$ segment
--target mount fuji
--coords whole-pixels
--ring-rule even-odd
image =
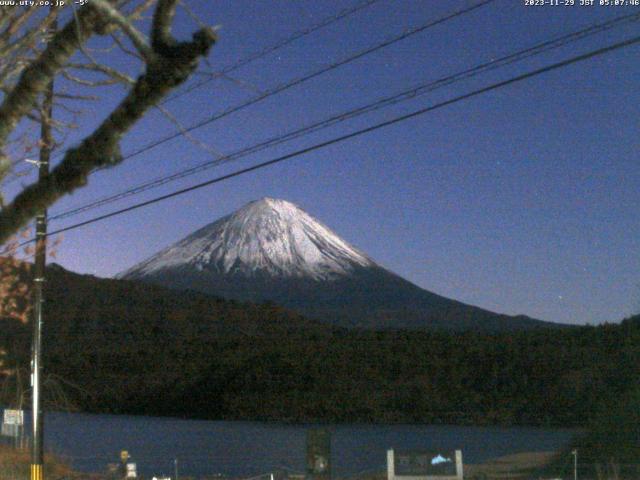
[[[409,329],[442,328],[449,330],[473,329],[487,331],[523,329],[551,324],[526,317],[501,315],[443,297],[423,289],[378,265],[364,253],[352,246],[320,222],[292,203],[280,199],[264,198],[247,204],[237,211],[210,224],[117,276],[121,278],[159,284],[173,289],[194,290],[236,300],[258,302],[268,301],[293,309],[306,316],[344,327]]]

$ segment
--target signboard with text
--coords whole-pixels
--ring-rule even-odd
[[[3,423],[9,425],[24,425],[24,414],[23,410],[4,409]]]
[[[24,423],[24,414],[22,410],[4,409],[3,421],[0,433],[4,436],[12,437],[16,438],[21,436]]]
[[[462,456],[460,450],[447,450],[419,451],[399,451],[389,450],[387,459],[388,467],[388,480],[431,480],[462,479]]]

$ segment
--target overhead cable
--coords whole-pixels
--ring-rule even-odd
[[[55,235],[101,221],[193,191],[251,172],[256,171],[347,140],[417,117],[436,110],[524,80],[580,62],[640,43],[640,35],[632,38],[573,57],[490,85],[473,91],[394,118],[299,150],[278,157],[225,175],[142,202],[62,228],[50,232],[48,236]],[[20,244],[19,246],[36,241],[32,239]]]
[[[234,161],[270,147],[325,129],[336,124],[425,94],[435,90],[475,76],[549,51],[631,21],[640,20],[640,12],[619,17],[606,22],[596,24],[572,33],[566,34],[488,62],[483,63],[457,73],[446,76],[434,81],[427,82],[368,104],[333,116],[244,148],[215,159],[206,161],[194,166],[169,175],[159,177],[123,191],[97,199],[87,204],[75,207],[51,216],[50,220],[58,220],[79,214],[152,189],[223,164]]]

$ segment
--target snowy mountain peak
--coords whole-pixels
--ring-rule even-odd
[[[310,278],[316,280],[330,280],[347,275],[356,268],[376,266],[367,256],[343,240],[327,227],[295,205],[287,201],[267,197],[249,203],[234,213],[206,226],[120,275],[125,278],[139,278],[183,267],[191,269],[250,277],[263,276],[286,278]]]

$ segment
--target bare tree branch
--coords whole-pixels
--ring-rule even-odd
[[[118,83],[118,80],[112,78],[100,80],[86,80],[72,74],[68,70],[64,70],[60,73],[63,77],[79,85],[90,87],[95,87],[111,85]]]
[[[154,15],[151,35],[152,41],[152,46],[155,52],[159,52],[164,55],[163,51],[173,46],[175,42],[171,35],[171,26],[177,4],[177,0],[159,0]]]
[[[97,72],[105,75],[118,82],[123,83],[129,85],[133,85],[135,82],[135,80],[127,75],[115,69],[99,63],[80,64],[76,63],[70,63],[66,67],[78,70],[83,70]]]
[[[94,10],[84,7],[78,16],[77,22],[72,20],[52,38],[44,52],[23,71],[17,84],[8,94],[0,106],[0,179],[8,168],[7,161],[3,150],[8,136],[15,129],[18,122],[36,106],[39,94],[43,92],[53,77],[64,65],[83,42],[98,28],[104,28],[104,24]]]
[[[120,140],[145,113],[162,99],[174,88],[185,81],[196,69],[199,59],[207,55],[216,38],[213,29],[203,28],[194,33],[191,41],[177,42],[170,33],[176,0],[159,0],[153,19],[151,34],[153,54],[147,63],[145,72],[139,77],[123,101],[94,132],[83,140],[78,147],[68,150],[63,159],[49,176],[26,188],[9,204],[0,211],[0,245],[8,240],[11,234],[27,223],[37,212],[49,206],[62,196],[86,184],[89,174],[97,168],[115,165],[121,162]],[[52,39],[51,43],[40,58],[25,70],[18,85],[8,96],[0,109],[0,146],[4,145],[7,137],[19,119],[34,107],[37,95],[44,88],[45,80],[59,71],[70,56],[93,31],[107,33],[108,26],[97,10],[83,10],[78,14],[78,26],[68,25]],[[27,98],[16,97],[16,91],[19,87]],[[8,105],[12,105],[17,111],[8,111]],[[39,70],[34,71],[33,65],[39,65]]]
[[[120,32],[116,32],[111,35],[114,41],[114,44],[118,46],[124,53],[138,60],[143,60],[141,55],[135,51],[130,49],[124,44],[122,40],[118,34]]]
[[[106,0],[92,0],[92,5],[96,8],[107,18],[118,26],[129,38],[133,44],[140,53],[146,62],[152,62],[154,53],[143,34],[136,29],[132,23]]]
[[[15,35],[22,25],[29,20],[29,19],[36,11],[36,9],[28,9],[24,10],[15,12],[13,16],[7,16],[9,23],[4,31],[0,35],[0,42],[5,43],[14,35]]]
[[[131,21],[135,20],[140,18],[144,12],[148,10],[157,0],[146,0],[141,3],[129,14],[127,18]]]

